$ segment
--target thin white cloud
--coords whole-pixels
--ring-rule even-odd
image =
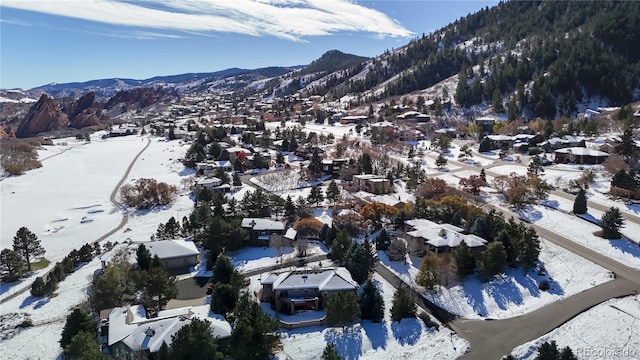
[[[405,37],[414,35],[399,23],[383,13],[352,2],[347,0],[156,0],[133,2],[126,2],[122,0],[66,0],[62,1],[46,0],[3,0],[1,6],[87,20],[106,24],[141,27],[150,29],[177,30],[191,32],[217,32],[236,33],[254,36],[273,36],[290,40],[303,41],[306,37],[336,34],[340,32],[363,32],[372,33],[380,36]]]
[[[31,23],[20,20],[14,19],[1,19],[0,17],[0,23],[4,23],[9,24],[23,26],[32,26],[32,24]]]

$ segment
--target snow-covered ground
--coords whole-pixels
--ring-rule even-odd
[[[390,310],[395,289],[380,276],[374,275],[373,281],[382,293],[385,303],[385,316],[383,321],[379,323],[373,323],[367,320],[344,328],[315,326],[283,331],[282,344],[282,349],[275,357],[282,360],[289,359],[303,360],[308,359],[318,359],[321,355],[324,348],[328,343],[334,343],[339,353],[348,360],[362,359],[454,359],[465,353],[468,348],[468,343],[445,327],[440,325],[439,330],[426,327],[421,319],[405,319],[399,323],[390,321]]]
[[[253,271],[273,266],[281,262],[286,262],[292,260],[297,259],[298,254],[295,248],[291,247],[283,247],[281,256],[274,247],[248,247],[232,253],[226,253],[229,257],[232,263],[237,270],[241,272]],[[307,250],[307,256],[310,257],[318,255],[325,255],[330,251],[320,242],[311,241]]]
[[[19,227],[26,226],[37,235],[46,251],[45,257],[53,264],[59,261],[73,249],[95,240],[117,226],[122,218],[122,211],[109,202],[111,193],[136,155],[147,145],[147,137],[133,136],[101,140],[102,132],[93,134],[91,143],[78,142],[74,139],[57,140],[58,145],[40,151],[43,167],[28,172],[22,176],[5,178],[2,182],[1,227],[2,248],[11,247],[11,240]],[[71,309],[87,300],[87,288],[95,271],[100,268],[100,259],[95,259],[77,270],[60,283],[53,297],[46,299],[34,299],[27,291],[2,304],[0,311],[2,318],[2,335],[9,338],[0,341],[0,351],[3,359],[55,359],[62,353],[58,343],[64,322]],[[156,230],[159,223],[167,221],[173,215],[179,220],[191,211],[193,203],[183,185],[183,179],[192,174],[177,160],[183,156],[186,146],[177,141],[166,142],[162,139],[150,138],[151,142],[134,165],[125,183],[144,177],[166,182],[179,188],[181,193],[173,205],[142,212],[131,212],[126,226],[104,241],[147,241]],[[20,282],[2,285],[0,297],[5,298],[30,285],[33,276]],[[7,330],[22,322],[28,316],[36,325],[17,333]]]
[[[544,342],[556,341],[559,349],[569,346],[578,359],[640,359],[640,299],[639,295],[617,299],[611,299],[579,315],[565,324],[537,339],[515,348],[512,353],[518,360],[527,360],[534,359],[537,354],[537,347]]]
[[[598,225],[582,220],[573,215],[551,208],[540,205],[533,205],[519,212],[521,217],[529,221],[556,233],[561,234],[572,241],[580,244],[630,267],[640,269],[640,246],[624,239],[611,240],[607,240],[593,234],[601,229]],[[627,234],[633,239],[637,241],[640,228],[638,224],[629,223],[626,227],[622,229],[623,234]],[[561,199],[553,198],[546,203],[560,206],[560,203],[565,208],[569,205]],[[601,218],[601,213],[593,209],[589,209],[588,215],[594,220]]]
[[[432,291],[423,291],[426,297],[439,306],[464,318],[508,318],[521,315],[608,281],[612,280],[610,273],[601,267],[543,239],[541,243],[540,263],[546,269],[546,273],[540,274],[534,270],[525,273],[522,269],[507,269],[505,274],[484,283],[476,275],[468,277],[463,283],[452,283]],[[390,261],[384,252],[379,252],[380,261],[412,287],[418,287],[415,282],[421,259],[416,257],[410,258],[405,263]],[[539,290],[538,285],[545,280],[549,282],[550,289],[546,291]]]

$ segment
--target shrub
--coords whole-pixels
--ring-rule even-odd
[[[10,175],[22,175],[24,172],[24,168],[20,165],[14,163],[7,165],[5,168],[5,172]]]
[[[133,185],[129,184],[124,185],[120,191],[120,195],[124,203],[128,206],[140,209],[148,209],[160,205],[167,205],[173,202],[177,195],[178,187],[162,182],[158,183],[155,179],[140,178]]]
[[[545,291],[549,290],[550,286],[549,282],[546,280],[544,280],[540,282],[538,286],[539,290],[544,291]]]
[[[437,332],[439,329],[439,324],[432,320],[429,315],[425,312],[421,310],[418,314],[418,316],[425,324],[428,328],[434,328]]]

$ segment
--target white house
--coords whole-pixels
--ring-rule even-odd
[[[213,336],[219,340],[231,337],[231,325],[220,315],[213,314],[210,310],[210,305],[193,306],[160,311],[156,318],[148,318],[143,305],[134,305],[112,309],[108,317],[108,336],[107,344],[111,351],[111,356],[116,359],[147,358],[149,353],[155,353],[159,351],[163,344],[171,345],[173,335],[186,325],[190,324],[193,319],[207,320],[210,324],[210,329]]]

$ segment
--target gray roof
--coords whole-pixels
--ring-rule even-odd
[[[274,290],[283,291],[302,289],[316,289],[320,291],[354,290],[358,288],[358,284],[352,279],[350,273],[344,268],[333,268],[329,269],[298,270],[269,275],[261,284],[266,285],[272,284]]]
[[[154,257],[156,255],[161,259],[166,259],[199,255],[199,251],[192,241],[182,240],[163,240],[161,241],[156,241],[144,243]]]
[[[244,228],[249,228],[256,231],[270,230],[274,230],[284,231],[285,227],[285,224],[281,222],[272,220],[268,218],[243,218],[241,226]]]

